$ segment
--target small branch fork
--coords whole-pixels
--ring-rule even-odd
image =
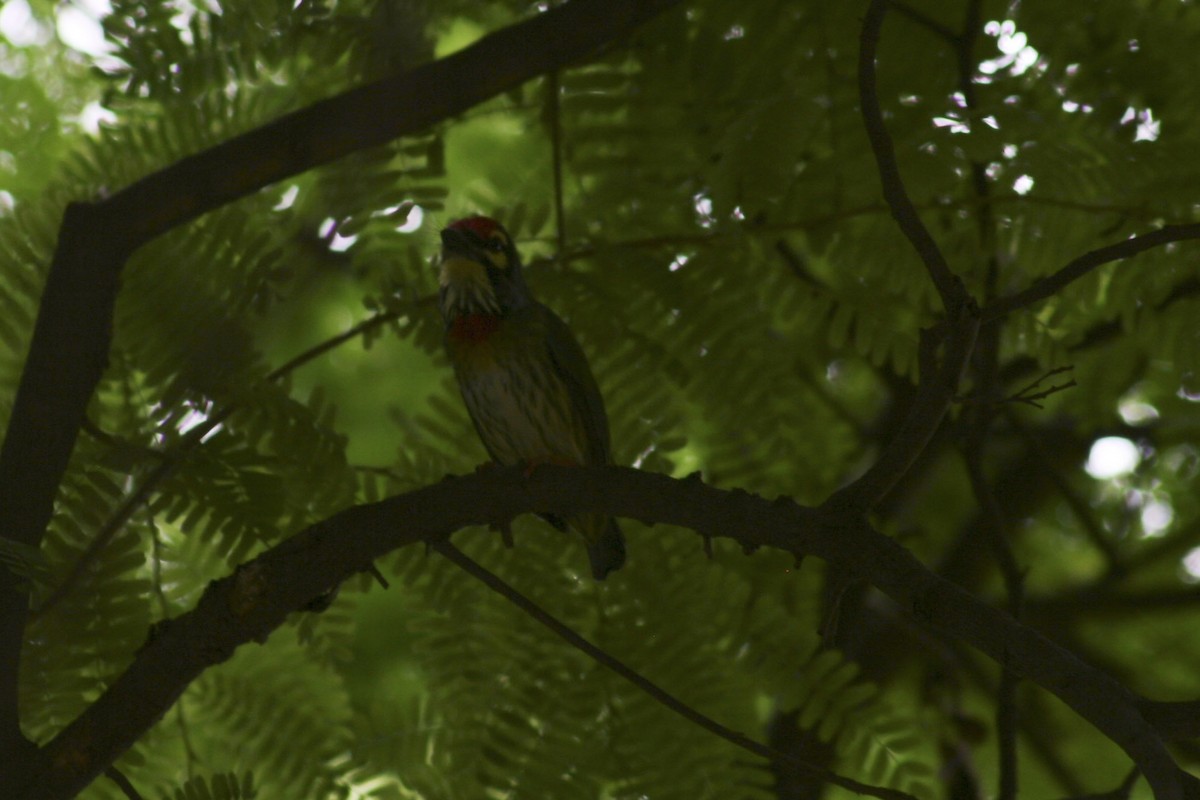
[[[966,405],[1020,403],[1029,405],[1038,409],[1045,408],[1040,402],[1053,395],[1078,385],[1074,378],[1067,382],[1053,385],[1039,391],[1034,391],[1045,381],[1054,376],[1072,371],[1075,365],[1069,365],[1049,370],[1035,380],[1011,395],[1000,398],[990,398],[974,395],[956,398],[960,402]]]
[[[1075,366],[1069,365],[1050,370],[1033,382],[1006,398],[1006,402],[1024,403],[1039,409],[1045,408],[1039,401],[1043,400],[1054,394],[1076,386],[1077,382],[1073,378],[1065,383],[1053,385],[1043,390],[1035,392],[1033,390],[1038,388],[1042,382],[1056,375],[1072,371]]]

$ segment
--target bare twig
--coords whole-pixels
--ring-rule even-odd
[[[803,259],[790,245],[785,239],[778,239],[775,244],[775,248],[794,276],[798,279],[812,288],[822,292],[829,292],[829,287],[812,273]]]
[[[797,770],[861,795],[896,800],[915,800],[912,795],[896,790],[864,784],[778,751],[716,721],[680,700],[615,657],[593,644],[457,548],[447,538],[434,544],[433,548],[453,563],[500,595],[569,644],[631,683],[657,702],[696,725],[750,753],[770,761],[780,761]]]
[[[957,45],[961,38],[948,26],[944,25],[923,12],[900,0],[889,0],[889,5],[897,12],[929,30],[946,40],[953,45]]]
[[[875,506],[912,466],[940,425],[955,398],[958,385],[973,350],[979,329],[979,310],[960,280],[950,269],[936,243],[920,219],[905,189],[896,161],[893,145],[885,126],[877,95],[875,57],[887,0],[872,0],[863,22],[860,38],[859,71],[859,92],[863,118],[879,170],[884,195],[893,216],[923,262],[942,300],[948,318],[932,330],[923,333],[922,354],[922,375],[917,395],[899,432],[865,474],[830,497],[824,507],[830,509],[865,511]],[[940,368],[933,369],[936,340],[940,340],[943,350]]]
[[[1032,391],[1039,387],[1042,382],[1053,376],[1073,371],[1075,365],[1069,365],[1049,370],[1034,381],[1006,398],[1006,402],[1014,402],[1025,403],[1040,409],[1044,407],[1038,401],[1064,390],[1078,385],[1074,379],[1066,383],[1055,385],[1038,392]]]
[[[957,398],[958,402],[968,405],[990,405],[997,406],[1009,403],[1022,403],[1040,409],[1044,407],[1039,401],[1060,392],[1078,385],[1074,379],[1062,384],[1057,384],[1037,392],[1032,391],[1048,378],[1074,369],[1074,365],[1051,369],[1031,383],[1014,393],[1003,397],[998,397],[996,393],[990,391],[965,397]]]

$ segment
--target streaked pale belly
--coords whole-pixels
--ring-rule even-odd
[[[577,429],[567,388],[548,362],[527,358],[502,358],[485,365],[476,360],[464,364],[459,374],[460,387],[469,412],[478,425],[485,445],[492,457],[501,464],[513,465],[523,461],[584,464],[583,434]]]

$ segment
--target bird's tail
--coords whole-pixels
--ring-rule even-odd
[[[610,572],[617,570],[624,564],[626,555],[625,539],[615,519],[599,514],[587,514],[572,518],[570,522],[584,537],[587,542],[587,550],[594,580],[604,580]]]

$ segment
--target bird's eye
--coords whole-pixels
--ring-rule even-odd
[[[504,242],[498,238],[492,238],[485,242],[484,245],[485,249],[494,252],[503,252],[505,248]]]

